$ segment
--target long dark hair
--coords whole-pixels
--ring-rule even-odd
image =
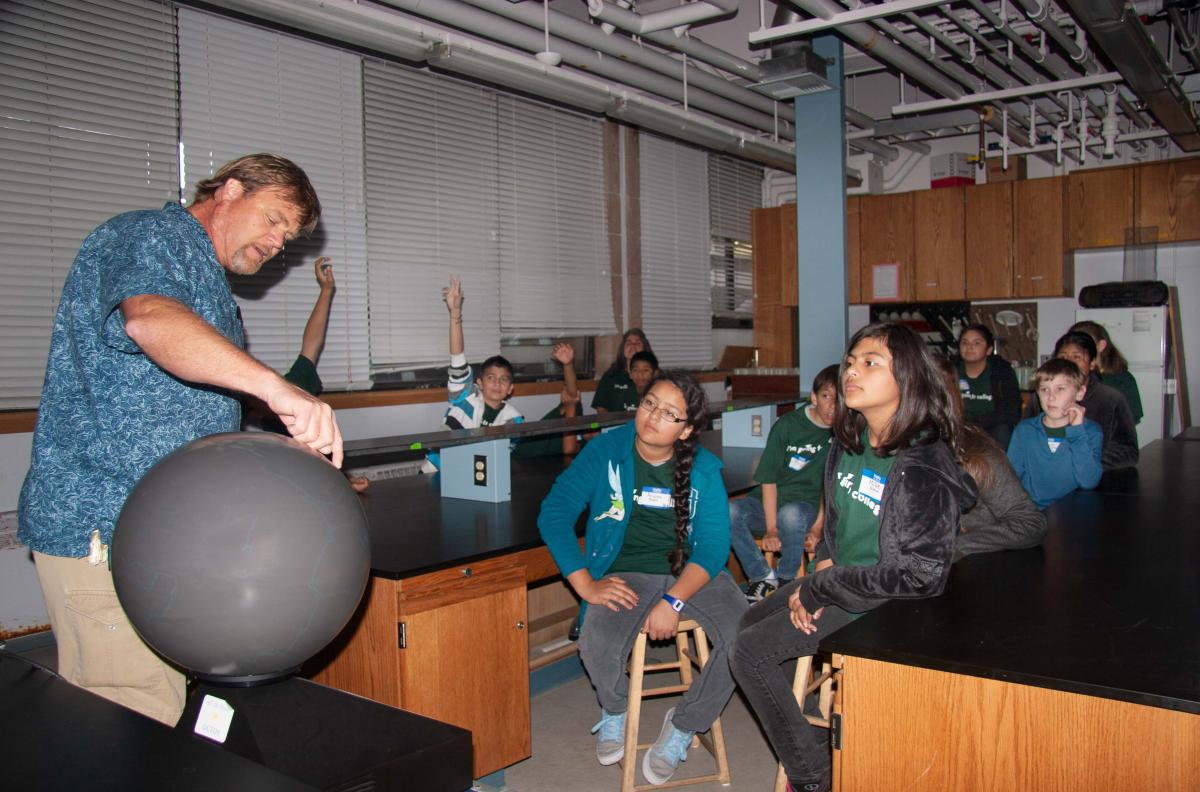
[[[940,439],[953,449],[958,446],[962,422],[952,403],[933,355],[919,334],[907,326],[891,323],[875,323],[860,329],[851,339],[839,370],[839,399],[833,423],[834,434],[840,443],[853,454],[860,454],[863,450],[862,434],[866,426],[866,417],[845,405],[844,377],[850,352],[865,338],[881,339],[892,356],[891,370],[900,394],[900,403],[876,452],[882,456],[889,456],[910,445],[931,443]]]
[[[640,328],[631,328],[622,335],[620,348],[616,357],[610,367],[606,370],[605,375],[627,372],[628,366],[624,353],[624,346],[627,340],[632,336],[640,338],[643,344],[643,350],[647,352],[653,353],[650,343],[644,331]]]
[[[1008,464],[1004,453],[990,436],[984,430],[964,420],[960,427],[957,446],[951,447],[959,464],[971,477],[980,491],[989,490],[995,485],[996,479],[995,467],[1000,464]],[[961,418],[964,410],[959,382],[959,376],[956,364],[949,359],[934,355],[938,367],[945,381],[945,385],[953,407]]]
[[[685,561],[685,549],[690,517],[691,489],[691,470],[698,447],[700,434],[707,422],[707,400],[702,388],[691,375],[681,371],[664,370],[659,372],[650,385],[647,392],[660,382],[666,381],[678,388],[682,394],[687,408],[687,424],[692,430],[687,438],[676,440],[674,444],[674,478],[673,487],[675,516],[676,546],[668,555],[673,575],[678,576],[682,573]]]
[[[1100,374],[1110,374],[1128,371],[1128,362],[1112,341],[1105,327],[1099,323],[1089,320],[1082,320],[1074,324],[1069,328],[1069,332],[1081,332],[1091,336],[1097,347],[1098,353],[1097,362]],[[1098,348],[1100,340],[1106,342],[1106,346],[1101,352]]]
[[[1065,346],[1076,346],[1085,352],[1088,356],[1091,362],[1095,362],[1097,358],[1097,346],[1093,337],[1084,331],[1072,331],[1067,332],[1056,341],[1054,348],[1054,354],[1056,358]]]

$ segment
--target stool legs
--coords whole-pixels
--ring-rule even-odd
[[[653,743],[638,744],[638,737],[643,698],[687,692],[693,680],[693,661],[702,670],[710,657],[706,633],[694,620],[682,620],[676,635],[676,660],[648,665],[646,661],[647,635],[641,632],[636,638],[630,661],[629,694],[625,730],[625,752],[623,760],[621,792],[642,792],[655,789],[716,781],[726,785],[731,782],[720,717],[715,720],[707,736],[696,734],[691,745],[701,744],[714,756],[717,772],[694,778],[674,779],[660,786],[636,784],[638,750],[649,748]],[[643,685],[645,672],[675,670],[680,674],[681,684],[647,688]],[[694,658],[689,646],[689,632],[695,639],[696,653]]]

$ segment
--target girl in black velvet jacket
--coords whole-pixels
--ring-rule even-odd
[[[960,466],[954,451],[961,425],[937,367],[923,340],[912,329],[896,324],[872,324],[853,336],[840,373],[839,402],[833,425],[835,438],[825,467],[824,532],[817,549],[814,573],[793,581],[751,608],[743,618],[730,660],[732,670],[768,736],[794,791],[829,790],[831,761],[827,741],[803,716],[782,663],[815,653],[820,639],[890,599],[930,597],[942,593],[950,567],[961,514],[971,508],[977,496],[975,484]]]

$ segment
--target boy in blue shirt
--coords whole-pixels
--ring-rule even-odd
[[[1102,473],[1101,457],[1103,444],[1103,432],[1098,424],[1085,418],[1085,408],[1080,402],[1088,389],[1084,373],[1069,360],[1055,358],[1042,365],[1036,372],[1042,414],[1024,420],[1015,427],[1008,450],[1008,457],[1023,486],[1037,506],[1043,509],[1076,489],[1093,489],[1098,483]]]

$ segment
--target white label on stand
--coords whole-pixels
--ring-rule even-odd
[[[222,699],[206,694],[203,701],[194,729],[195,733],[223,744],[227,737],[234,712],[232,706]]]

